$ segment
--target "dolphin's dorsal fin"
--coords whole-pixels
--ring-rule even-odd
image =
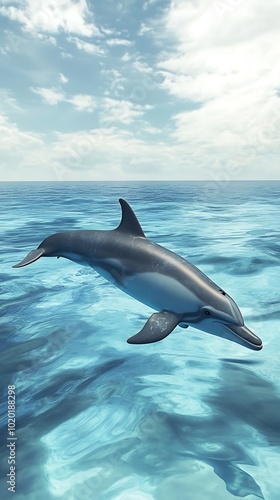
[[[121,221],[119,225],[116,229],[116,231],[120,231],[128,233],[135,236],[145,237],[145,235],[139,222],[135,214],[129,204],[123,199],[119,199],[120,205],[121,203],[122,213],[122,217]]]

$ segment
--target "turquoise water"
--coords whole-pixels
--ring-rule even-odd
[[[275,500],[280,499],[280,378],[279,357],[280,353],[279,222],[280,182],[186,183],[59,183],[0,183],[1,214],[0,320],[1,336],[1,424],[0,483],[1,499],[11,498],[7,483],[8,464],[7,431],[7,386],[14,384],[16,393],[16,499],[110,500],[228,500],[237,498]],[[231,295],[239,305],[248,327],[263,339],[264,349],[257,352],[190,328],[186,330],[178,328],[161,343],[147,345],[128,345],[126,339],[140,330],[153,311],[109,284],[92,270],[63,259],[42,259],[23,269],[11,268],[50,234],[71,229],[113,229],[120,221],[119,197],[125,198],[135,210],[147,237],[190,260]]]

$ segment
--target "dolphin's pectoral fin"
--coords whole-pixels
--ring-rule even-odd
[[[40,258],[45,252],[44,248],[39,248],[35,250],[33,250],[30,252],[28,254],[21,262],[11,267],[16,268],[23,267],[34,262]]]
[[[158,313],[154,313],[148,320],[140,332],[135,335],[127,340],[128,343],[133,344],[142,344],[151,343],[159,341],[163,339],[171,333],[180,321],[180,317],[170,312],[165,311]]]

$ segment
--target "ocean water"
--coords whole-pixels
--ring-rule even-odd
[[[200,182],[58,183],[0,183],[0,260],[0,336],[1,406],[0,499],[12,498],[6,475],[10,472],[8,440],[7,401],[8,386],[15,386],[16,400],[15,460],[16,464],[16,498],[20,500],[84,500],[209,500],[252,499],[279,500],[280,496],[280,277],[279,272],[280,242],[280,182]],[[264,348],[257,352],[191,328],[185,330],[178,328],[162,342],[148,345],[128,345],[126,339],[138,332],[153,311],[117,289],[92,270],[63,259],[42,259],[25,268],[11,269],[50,234],[71,229],[114,229],[120,221],[119,197],[124,198],[132,205],[148,238],[187,258],[230,294],[238,304],[249,328],[263,339]]]

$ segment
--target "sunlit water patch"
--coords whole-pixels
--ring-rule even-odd
[[[280,431],[280,373],[279,215],[280,183],[220,183],[218,193],[206,183],[154,183],[68,183],[0,184],[1,214],[0,238],[1,344],[1,498],[10,498],[7,488],[7,385],[12,384],[16,386],[17,419],[16,491],[18,499],[107,500],[148,500],[255,499],[276,500],[280,499],[279,466]],[[148,237],[185,257],[198,266],[233,297],[241,308],[247,324],[264,342],[263,351],[256,352],[190,328],[186,330],[178,328],[161,343],[141,346],[127,345],[126,339],[140,330],[152,311],[107,283],[93,271],[62,259],[43,259],[21,270],[11,268],[48,235],[70,229],[112,229],[118,225],[120,218],[119,197],[127,199],[133,207]]]

